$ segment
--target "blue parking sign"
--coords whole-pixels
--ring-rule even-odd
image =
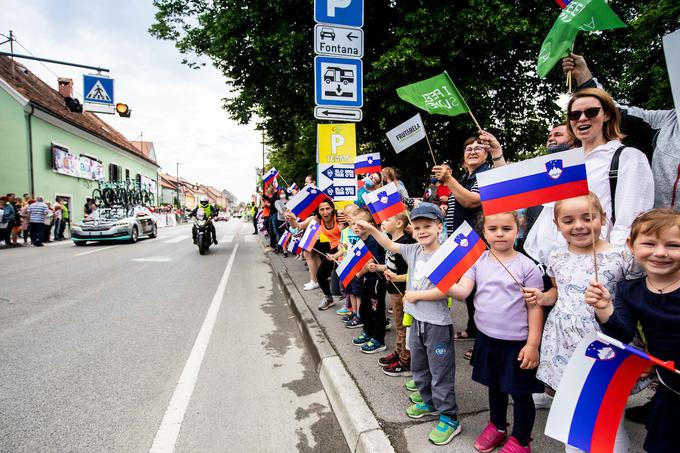
[[[105,105],[114,105],[114,79],[99,75],[83,75],[83,82],[84,102]]]
[[[315,56],[315,104],[321,106],[352,107],[363,107],[363,67],[361,59]]]
[[[321,23],[335,24],[356,27],[363,27],[364,15],[363,0],[315,0],[315,21]]]

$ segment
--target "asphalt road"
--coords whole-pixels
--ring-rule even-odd
[[[132,452],[228,452],[349,451],[298,332],[295,321],[273,280],[269,266],[250,224],[235,220],[217,225],[219,244],[203,257],[191,242],[189,225],[161,230],[157,239],[142,239],[136,244],[75,246],[68,242],[0,251],[0,452],[97,452],[101,451]]]

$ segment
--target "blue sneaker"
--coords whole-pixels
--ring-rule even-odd
[[[346,328],[353,329],[358,328],[362,328],[363,324],[359,318],[355,316],[350,320],[345,323]]]
[[[371,339],[361,348],[363,353],[370,354],[381,352],[386,350],[386,345],[382,344],[378,341],[374,339]]]
[[[362,332],[360,336],[352,340],[352,343],[356,346],[363,347],[364,344],[368,343],[371,339],[366,333]]]
[[[355,314],[351,312],[348,315],[344,316],[341,318],[344,323],[346,323],[355,317]]]
[[[352,313],[351,310],[346,307],[343,307],[338,310],[336,310],[336,314],[343,317],[351,314]]]

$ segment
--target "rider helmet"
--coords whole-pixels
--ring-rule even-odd
[[[202,207],[206,207],[209,203],[208,197],[206,196],[201,196],[200,199],[200,203]]]

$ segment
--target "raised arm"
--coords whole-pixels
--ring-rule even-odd
[[[388,250],[394,253],[400,253],[401,249],[399,244],[394,242],[380,232],[375,226],[364,220],[357,220],[357,225],[364,230],[371,234],[376,241],[386,250]]]

